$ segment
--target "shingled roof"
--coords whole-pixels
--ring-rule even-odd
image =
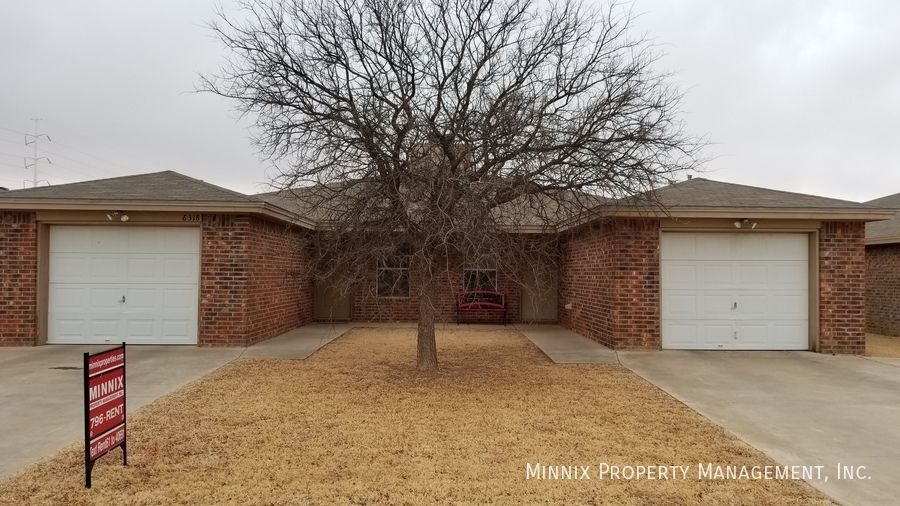
[[[867,244],[885,244],[900,243],[900,212],[894,218],[889,220],[869,223],[866,226],[866,240]],[[881,207],[896,211],[900,210],[900,193],[873,200],[865,203],[868,205]]]
[[[670,209],[688,208],[751,209],[775,209],[780,210],[795,209],[818,210],[858,210],[875,209],[875,207],[849,201],[817,196],[715,181],[697,177],[658,189],[654,192],[661,205]]]
[[[88,181],[52,186],[47,186],[0,192],[0,199],[8,200],[55,201],[117,201],[140,202],[156,201],[167,202],[200,202],[237,203],[260,202],[258,199],[171,171],[152,173]]]
[[[131,210],[190,210],[202,212],[241,212],[262,213],[281,220],[298,223],[311,227],[328,218],[328,213],[321,194],[322,188],[302,188],[289,192],[278,192],[255,195],[246,195],[171,171],[9,191],[0,191],[0,209],[100,209],[121,208]],[[606,200],[589,213],[579,214],[572,210],[567,211],[572,217],[567,221],[564,216],[553,215],[564,220],[563,229],[604,216],[739,217],[765,217],[872,221],[892,218],[894,214],[877,203],[900,207],[900,203],[889,199],[900,199],[900,194],[864,204],[829,198],[714,181],[702,178],[692,178],[632,199]],[[900,222],[893,220],[887,223],[873,225],[871,230],[889,236],[895,233],[900,241]],[[537,213],[513,213],[519,224],[543,229]]]
[[[176,209],[180,211],[203,212],[245,212],[261,214],[310,227],[313,223],[306,218],[280,206],[276,203],[230,190],[171,171],[151,173],[66,184],[6,191],[0,191],[0,209],[98,209],[155,210],[160,211]]]

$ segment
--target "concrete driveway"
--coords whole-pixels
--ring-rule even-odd
[[[900,493],[900,359],[875,359],[856,357],[829,356],[806,352],[717,352],[664,351],[660,352],[618,352],[622,364],[783,465],[823,466],[826,479],[807,481],[843,505],[897,504]],[[853,479],[838,473],[838,466],[853,466]]]
[[[0,428],[0,479],[84,437],[83,400],[83,353],[100,351],[111,346],[81,346],[52,345],[26,348],[0,348]],[[208,348],[161,346],[128,346],[126,359],[127,381],[127,410],[129,414],[159,397],[222,366],[240,356],[245,348]]]
[[[0,348],[0,465],[0,479],[84,437],[83,400],[83,353],[101,351],[113,346],[49,345],[23,348]],[[351,328],[352,324],[310,324],[248,348],[201,348],[190,346],[127,346],[127,414],[132,414],[146,404],[239,358],[303,360]]]

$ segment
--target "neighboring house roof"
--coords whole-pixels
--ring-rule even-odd
[[[866,224],[866,244],[887,244],[900,243],[900,213],[899,213],[889,220],[870,223]],[[895,212],[900,210],[900,193],[873,200],[865,203],[869,205],[883,207]]]
[[[265,214],[288,221],[299,221],[293,212],[260,198],[246,195],[171,171],[159,172],[66,184],[6,191],[0,191],[0,207],[7,209],[72,209],[74,205],[81,209],[96,209],[103,210],[123,208],[129,211],[169,210],[174,206],[183,211],[228,212],[242,211]]]

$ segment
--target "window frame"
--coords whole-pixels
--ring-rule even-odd
[[[400,248],[389,258],[380,259],[376,260],[375,291],[375,295],[377,299],[408,299],[411,295],[411,271],[410,266],[411,260],[411,256],[407,248]],[[383,284],[381,283],[382,275],[386,272],[396,273],[395,281],[387,284],[391,291],[389,294],[382,294],[381,288]],[[401,285],[396,282],[405,276],[406,280],[405,294],[397,294],[396,289]]]
[[[469,266],[463,267],[462,280],[463,291],[498,291],[499,281],[499,277],[497,263],[494,259],[475,263]],[[480,282],[484,280],[485,273],[487,278],[492,281],[492,287],[487,287],[480,286]],[[469,279],[474,279],[474,285],[469,287]]]

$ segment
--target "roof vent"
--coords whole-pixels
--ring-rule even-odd
[[[688,180],[691,180],[692,179],[692,175],[690,174],[688,174],[687,177]]]
[[[0,187],[0,191],[9,191],[9,188],[4,187]]]

